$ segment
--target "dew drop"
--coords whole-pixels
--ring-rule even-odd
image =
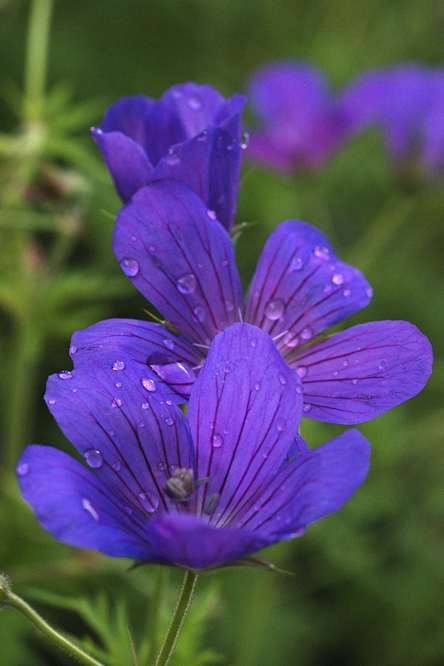
[[[301,527],[291,533],[291,538],[296,538],[303,535],[305,532],[306,527]]]
[[[300,335],[300,337],[304,340],[310,340],[313,336],[313,331],[308,327],[307,327],[303,329]]]
[[[311,410],[312,406],[309,404],[304,404],[303,408],[303,412],[306,413],[307,413]]]
[[[301,270],[303,266],[303,261],[301,257],[294,256],[291,261],[290,264],[289,270],[290,272],[297,271]]]
[[[296,393],[301,394],[303,393],[303,391],[302,387],[298,385],[296,388]]]
[[[59,379],[68,380],[72,379],[72,373],[69,371],[63,371],[58,374]]]
[[[157,465],[157,467],[159,470],[160,471],[164,471],[166,469],[167,465],[165,463],[161,462],[160,461]]]
[[[129,277],[134,277],[138,274],[139,270],[139,265],[137,261],[133,259],[129,258],[125,258],[121,260],[120,265],[124,273]]]
[[[174,421],[171,417],[167,417],[166,419],[165,417],[165,424],[169,426],[172,426],[174,422]]]
[[[358,379],[353,379],[352,381],[352,385],[356,385],[358,383]]]
[[[198,141],[202,142],[206,140],[207,136],[207,130],[204,130],[197,138]]]
[[[334,371],[333,374],[334,377],[336,377],[340,374],[339,373],[338,371]]]
[[[229,265],[229,261],[226,259],[222,261],[222,265],[223,267],[227,267]]]
[[[145,492],[141,492],[138,496],[141,504],[144,509],[149,513],[155,512],[159,504],[159,501],[157,497],[151,493]]]
[[[191,95],[191,96],[187,98],[186,102],[188,107],[193,110],[198,110],[202,109],[203,103],[201,99],[196,95]]]
[[[226,309],[228,312],[232,312],[234,309],[234,305],[231,301],[227,300],[225,302]]]
[[[294,333],[290,331],[288,331],[283,338],[283,342],[286,346],[290,348],[294,348],[298,346],[299,340],[298,336]]]
[[[122,403],[122,400],[119,398],[114,398],[111,404],[113,408],[121,407]]]
[[[69,351],[70,355],[74,355],[78,350],[77,346],[71,345],[69,349]]]
[[[73,388],[72,391],[73,393],[77,393],[78,389],[77,388]]]
[[[120,388],[122,387],[122,383],[120,382],[116,382],[115,386],[117,387],[115,388]]]
[[[109,430],[111,431],[108,431],[109,436],[112,437],[113,437],[115,433],[113,430]]]
[[[119,472],[121,469],[121,462],[117,460],[112,465],[112,469],[113,467],[114,471]]]
[[[137,241],[137,238],[134,234],[131,238],[132,241],[135,242]]]
[[[373,291],[371,287],[368,287],[365,292],[368,298],[371,298],[373,294]]]
[[[164,160],[166,163],[172,166],[178,164],[181,158],[181,147],[179,146],[172,146],[165,155]]]
[[[225,373],[229,373],[235,370],[235,366],[232,362],[228,361],[227,360],[224,364],[223,369]]]
[[[153,253],[155,252],[156,248],[154,245],[150,245],[148,249],[149,249],[149,252]]]
[[[280,432],[284,429],[285,425],[285,419],[284,419],[281,417],[279,417],[276,422],[276,427],[279,432]]]
[[[343,292],[344,297],[349,298],[351,294],[351,290],[349,289],[345,289]]]
[[[49,399],[48,402],[49,405],[53,405],[57,402],[53,399]]]
[[[224,441],[222,435],[218,433],[214,433],[211,438],[211,443],[213,447],[213,448],[217,448],[221,447]]]
[[[216,212],[213,210],[207,210],[207,214],[210,219],[215,220],[217,219]]]
[[[342,275],[342,274],[337,273],[332,276],[332,281],[335,285],[339,286],[342,284],[343,284],[344,279]]]
[[[142,386],[147,390],[147,391],[152,392],[156,391],[156,385],[154,380],[150,378],[142,378],[141,381]]]
[[[178,279],[176,284],[178,289],[180,293],[185,294],[190,294],[194,292],[196,288],[197,284],[195,275],[190,273]]]
[[[103,463],[103,458],[101,452],[98,450],[92,448],[85,451],[83,455],[87,463],[90,467],[94,469],[98,469],[102,467]]]
[[[125,363],[122,361],[115,361],[113,364],[112,369],[116,371],[121,371],[125,369]]]
[[[378,369],[382,369],[386,366],[387,362],[385,359],[382,359],[379,363],[378,367],[380,368]]]
[[[308,371],[306,366],[300,366],[296,368],[296,372],[301,379],[302,379],[306,376]]]
[[[327,294],[331,293],[332,291],[332,286],[330,285],[326,285],[324,288],[323,292]]]
[[[248,147],[250,138],[249,134],[247,132],[243,132],[242,135],[241,143],[240,145],[241,149],[245,150]]]
[[[140,421],[139,423],[139,427],[142,428],[144,428],[146,424],[145,421]]]
[[[324,261],[329,261],[330,259],[330,252],[328,248],[319,246],[316,246],[313,251],[313,254],[318,258]]]
[[[256,382],[254,386],[254,388],[257,392],[258,391],[261,389],[261,384],[260,382]]]
[[[99,516],[95,509],[93,507],[91,503],[88,499],[84,497],[82,500],[82,507],[87,511],[88,511],[95,521],[99,521]]]
[[[197,306],[193,311],[194,319],[197,323],[198,322],[202,323],[205,319],[206,314],[203,306]]]
[[[170,339],[165,339],[164,338],[163,343],[166,349],[173,350],[174,348],[174,342]]]
[[[20,462],[17,466],[16,471],[18,475],[22,477],[26,476],[29,472],[29,465],[25,462]]]
[[[283,316],[285,309],[285,304],[280,298],[269,301],[265,308],[264,313],[267,318],[272,321],[278,320]]]
[[[286,385],[287,381],[287,379],[285,375],[283,374],[279,374],[279,380],[282,385]]]
[[[349,362],[346,358],[343,362],[343,367],[347,367],[349,364]]]
[[[257,346],[258,340],[256,338],[252,338],[250,342],[250,345],[255,348]]]

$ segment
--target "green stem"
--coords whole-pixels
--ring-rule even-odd
[[[26,120],[37,120],[41,119],[44,101],[46,81],[49,39],[53,0],[32,0],[29,18],[25,70],[25,105],[24,112]]]
[[[184,577],[182,589],[168,630],[154,666],[167,666],[174,650],[179,634],[192,601],[194,591],[198,576],[194,571],[187,570]]]
[[[87,666],[104,666],[103,662],[97,660],[72,643],[54,629],[25,601],[10,591],[7,591],[5,601],[7,605],[17,610],[27,618],[48,638],[66,652],[83,664]]]

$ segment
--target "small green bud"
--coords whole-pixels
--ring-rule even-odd
[[[10,591],[10,585],[8,580],[5,575],[0,573],[0,610],[7,605],[8,599],[8,595]]]

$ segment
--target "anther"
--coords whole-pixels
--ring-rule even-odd
[[[208,515],[212,514],[216,508],[219,501],[220,496],[219,493],[213,493],[207,500],[203,508],[203,512]]]

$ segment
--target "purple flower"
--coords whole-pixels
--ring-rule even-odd
[[[295,62],[276,63],[262,69],[250,81],[248,94],[251,104],[261,121],[262,128],[259,132],[251,131],[247,154],[252,159],[281,170],[286,171],[302,167],[313,169],[320,167],[328,158],[334,149],[340,144],[348,125],[346,115],[340,106],[329,92],[325,78],[313,68],[307,64]]]
[[[444,73],[440,71],[428,70],[417,65],[404,65],[370,72],[350,84],[343,94],[341,102],[348,116],[350,123],[350,133],[355,134],[372,125],[381,126],[389,153],[394,162],[401,165],[412,157],[418,161],[424,170],[430,174],[438,173],[444,165]]]
[[[341,508],[365,479],[369,465],[370,445],[360,433],[352,429],[312,452],[304,444],[302,453],[288,463],[284,461],[298,428],[302,409],[300,378],[285,363],[269,336],[249,324],[236,324],[217,336],[210,348],[206,362],[191,391],[187,417],[165,397],[159,384],[145,386],[132,360],[121,353],[95,354],[71,373],[64,372],[49,378],[45,400],[63,431],[91,467],[92,471],[65,453],[50,447],[28,446],[18,463],[17,471],[23,497],[31,504],[41,525],[56,538],[71,545],[98,550],[106,554],[144,561],[163,562],[194,569],[213,567],[245,557],[266,546],[302,534],[307,524]]]
[[[92,133],[114,180],[116,188],[123,201],[127,202],[139,188],[154,180],[162,178],[173,178],[186,184],[202,198],[208,208],[215,211],[219,220],[227,229],[231,228],[235,214],[240,172],[242,141],[241,115],[246,99],[240,95],[234,95],[228,102],[216,90],[206,85],[199,86],[191,82],[169,88],[159,101],[140,95],[121,99],[109,108],[99,129],[92,128]]]
[[[362,324],[328,337],[317,335],[369,304],[372,293],[371,287],[359,271],[339,260],[324,235],[310,225],[294,220],[285,221],[271,235],[266,244],[251,285],[245,309],[242,289],[230,236],[196,195],[183,184],[166,180],[156,182],[140,190],[118,215],[113,244],[114,250],[122,268],[139,290],[168,320],[168,325],[125,319],[104,321],[73,335],[71,353],[76,364],[101,350],[126,353],[139,364],[141,377],[147,370],[147,364],[170,386],[169,398],[177,402],[186,401],[211,342],[218,333],[234,322],[244,320],[269,333],[288,364],[301,377],[304,393],[304,415],[314,419],[343,424],[361,423],[371,419],[417,394],[423,387],[431,372],[432,354],[429,342],[414,325],[403,321],[385,321]]]

